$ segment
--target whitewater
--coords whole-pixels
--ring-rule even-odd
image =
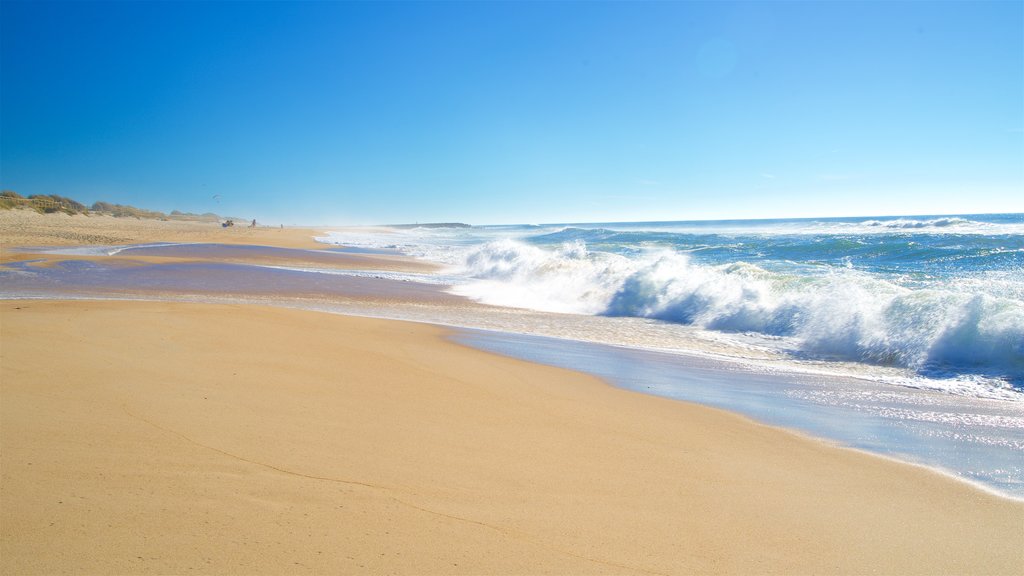
[[[401,253],[445,265],[440,281],[451,292],[485,304],[534,311],[573,316],[644,319],[643,328],[658,339],[630,338],[628,345],[655,350],[701,351],[744,360],[767,358],[804,370],[811,369],[985,398],[1024,400],[1024,214],[722,221],[565,224],[331,232],[318,241],[372,251]],[[586,341],[606,341],[591,321],[586,331],[558,335]],[[520,322],[504,328],[527,333],[543,333]],[[621,326],[608,322],[609,331]]]

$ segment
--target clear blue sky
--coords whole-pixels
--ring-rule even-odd
[[[163,210],[214,211],[291,224],[451,221],[505,223],[1024,211],[1024,6],[1023,2],[487,3],[305,3],[175,2],[89,3],[5,2],[0,3],[0,133],[0,186],[23,193],[57,193],[89,202],[99,199]]]

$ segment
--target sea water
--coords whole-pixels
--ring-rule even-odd
[[[562,314],[646,319],[678,328],[680,350],[698,339],[727,355],[746,350],[800,364],[980,397],[1019,399],[1024,391],[1024,215],[1020,214],[986,215],[680,222],[573,224],[406,229],[384,234],[331,233],[318,241],[372,249],[388,249],[445,264],[452,292],[486,304]],[[656,342],[630,341],[641,348],[674,348],[662,338]],[[596,335],[576,334],[584,341]]]
[[[851,446],[940,469],[1012,496],[1024,497],[1024,214],[740,221],[570,224],[403,230],[392,234],[328,234],[320,242],[396,251],[444,264],[450,291],[483,303],[522,310],[484,331],[462,332],[456,339],[473,346],[533,361],[589,372],[621,387],[737,411],[763,422],[790,427]],[[461,322],[469,326],[487,323],[480,318]],[[535,335],[558,335],[558,341]]]

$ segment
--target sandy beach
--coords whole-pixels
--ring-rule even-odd
[[[0,264],[28,260],[40,260],[39,266],[61,261],[92,258],[83,256],[12,251],[16,247],[58,247],[92,245],[115,246],[151,243],[207,243],[231,246],[264,246],[301,250],[323,250],[326,246],[313,238],[324,233],[320,229],[297,227],[281,228],[258,226],[254,228],[241,225],[225,228],[216,223],[207,222],[122,218],[103,215],[40,214],[31,210],[0,210]],[[339,268],[368,268],[377,270],[428,271],[437,268],[427,263],[385,255],[344,254],[332,255],[329,266]],[[260,264],[324,265],[326,260],[308,252],[306,258],[275,258],[264,254],[260,259]],[[192,258],[149,257],[134,255],[127,257],[113,255],[105,258],[124,263],[159,263],[196,261]],[[203,258],[209,262],[254,262],[253,258],[245,255],[233,254],[228,256]]]
[[[256,306],[152,302],[11,300],[0,302],[0,564],[3,574],[240,574],[261,573],[544,574],[823,574],[1018,574],[1024,571],[1024,505],[928,470],[835,446],[718,410],[617,389],[586,375],[497,356],[455,344],[436,326]],[[314,247],[314,230],[192,228],[181,223],[32,215],[0,211],[2,246],[183,241]]]
[[[153,242],[214,242],[228,244],[257,244],[262,243],[289,248],[321,248],[312,238],[320,232],[311,228],[257,226],[253,228],[242,222],[226,228],[215,222],[179,220],[165,220],[130,218],[121,218],[98,214],[73,216],[62,213],[42,214],[26,209],[0,210],[0,245],[9,246],[27,245],[38,246],[101,244],[108,245]]]

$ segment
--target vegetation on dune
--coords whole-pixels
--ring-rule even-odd
[[[215,213],[194,214],[175,210],[168,215],[158,211],[148,210],[132,206],[99,201],[94,203],[89,207],[73,199],[54,194],[48,195],[30,195],[26,197],[14,191],[4,189],[0,194],[0,209],[30,209],[42,213],[53,213],[62,212],[70,215],[81,214],[85,215],[96,214],[143,219],[180,220],[218,222],[221,218]]]
[[[114,204],[97,200],[90,208],[91,212],[111,215],[115,217],[130,217],[152,219],[167,219],[167,215],[161,212],[147,210],[128,205]]]
[[[216,222],[220,220],[220,218],[217,214],[209,212],[201,214],[191,213],[174,210],[169,213],[169,219],[180,220],[205,221]]]
[[[69,214],[87,213],[88,209],[81,203],[69,198],[54,194],[48,195],[32,195],[25,197],[13,191],[5,190],[0,193],[0,208],[6,209],[17,208],[29,208],[41,213],[48,213],[63,212]]]
[[[16,192],[8,190],[3,190],[0,194],[0,209],[9,209],[22,206],[26,199]]]

